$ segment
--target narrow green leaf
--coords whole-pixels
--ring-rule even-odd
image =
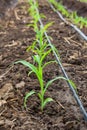
[[[49,55],[52,50],[52,49],[47,50],[49,51],[44,52],[43,56],[41,58],[41,63],[42,63],[44,59],[45,59],[47,55]]]
[[[34,50],[36,43],[36,41],[34,41],[31,46],[28,46],[26,50],[28,53],[30,50]]]
[[[47,82],[46,86],[44,90],[44,94],[45,93],[48,87],[55,81],[59,79],[64,79],[65,80],[67,79],[61,76],[57,77],[55,77],[55,78]]]
[[[74,82],[71,80],[66,79],[65,77],[60,76],[58,77],[57,77],[47,82],[46,86],[44,90],[44,94],[45,93],[48,87],[55,81],[59,79],[62,79],[68,81],[76,91],[76,86]]]
[[[44,101],[43,105],[42,103],[42,110],[43,110],[47,103],[54,101],[52,98],[46,98]]]
[[[24,107],[26,108],[27,105],[26,104],[28,98],[34,94],[35,94],[35,91],[31,90],[33,91],[31,91],[28,93],[26,95],[24,99]]]
[[[47,17],[43,14],[40,14],[41,19],[42,18],[46,18]]]
[[[15,64],[21,63],[22,64],[25,66],[30,68],[33,72],[37,74],[38,72],[37,73],[37,68],[32,64],[24,60],[20,60],[20,61],[15,62]]]
[[[38,55],[34,55],[33,57],[35,62],[37,62],[39,65],[40,61],[40,56]]]
[[[38,96],[40,99],[40,101],[44,100],[42,98],[42,96],[40,92],[39,91]]]
[[[68,80],[68,81],[72,86],[75,90],[77,93],[77,88],[75,84],[72,80]]]
[[[57,49],[56,48],[53,44],[49,45],[51,46],[53,52],[57,52],[56,53],[60,60],[60,56]]]
[[[41,33],[42,31],[42,35],[48,28],[49,27],[55,22],[49,22],[51,23],[46,23],[48,24],[44,25],[44,28],[43,26]]]
[[[43,65],[43,69],[48,65],[52,63],[57,63],[56,60],[55,61],[51,61],[47,62]]]
[[[21,63],[22,64],[25,66],[30,68],[32,72],[34,72],[38,78],[39,81],[40,79],[40,74],[38,70],[38,68],[37,68],[32,64],[24,60],[20,60],[20,61],[15,62],[15,64]]]
[[[28,76],[30,76],[33,72],[34,71],[29,71]]]

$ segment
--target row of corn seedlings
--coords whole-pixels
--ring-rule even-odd
[[[52,100],[53,102],[53,99],[49,97],[47,98],[45,98],[45,94],[47,90],[47,89],[52,83],[53,82],[56,80],[61,79],[67,80],[67,79],[61,76],[56,77],[53,79],[52,79],[46,83],[44,80],[43,72],[45,67],[50,64],[55,62],[56,64],[56,61],[55,60],[47,61],[46,63],[46,58],[51,52],[52,54],[52,49],[55,51],[57,52],[57,50],[52,44],[52,48],[51,48],[47,40],[45,35],[43,34],[47,31],[48,27],[52,25],[52,23],[50,23],[46,24],[43,28],[42,26],[38,24],[39,20],[41,17],[46,17],[42,14],[37,13],[36,8],[38,8],[38,4],[37,2],[33,2],[33,0],[29,0],[30,7],[29,8],[29,12],[32,18],[32,23],[29,24],[29,26],[33,27],[34,30],[36,34],[35,36],[35,40],[33,41],[32,45],[27,48],[27,52],[31,51],[32,52],[32,56],[33,60],[32,63],[28,62],[24,60],[21,60],[14,63],[16,64],[20,63],[29,68],[29,71],[28,76],[32,74],[33,73],[35,74],[39,82],[40,89],[38,93],[34,90],[31,91],[27,93],[24,99],[24,107],[27,107],[26,102],[27,104],[27,99],[34,94],[37,94],[39,98],[40,100],[40,107],[42,112],[47,103],[51,102]],[[74,88],[75,87],[74,83],[70,80],[68,81],[73,84]]]
[[[76,99],[78,98],[78,97],[75,90],[76,88],[75,84],[70,80],[69,79],[64,69],[57,53],[57,49],[53,46],[46,32],[47,32],[48,27],[51,26],[52,23],[49,23],[44,26],[43,25],[41,19],[41,17],[45,17],[44,16],[43,14],[39,14],[38,8],[38,4],[37,2],[33,0],[29,0],[30,7],[29,11],[31,16],[32,16],[32,23],[28,26],[32,26],[36,34],[35,36],[35,40],[33,41],[32,45],[27,48],[28,53],[30,50],[32,53],[32,57],[33,59],[32,63],[28,62],[24,60],[21,60],[14,63],[16,64],[20,63],[29,68],[29,71],[28,76],[33,73],[35,74],[39,82],[40,88],[39,92],[37,93],[35,92],[37,91],[33,90],[27,93],[24,99],[24,106],[27,107],[26,102],[27,104],[27,99],[34,94],[37,94],[39,98],[40,100],[40,106],[42,112],[47,103],[51,102],[52,100],[53,102],[53,99],[49,97],[47,98],[45,98],[45,94],[47,90],[47,89],[54,81],[59,79],[63,79],[67,81],[70,87],[73,92]],[[64,74],[64,77],[60,76],[56,77],[55,78],[51,80],[46,83],[44,80],[43,71],[44,73],[44,68],[48,65],[52,63],[54,63],[54,62],[58,63],[58,66],[59,64]],[[56,59],[56,61],[54,60],[46,62],[45,63],[46,57],[51,53],[53,53],[55,55]],[[77,102],[81,103],[80,100],[77,100]],[[81,109],[84,109],[82,105],[81,104]],[[39,24],[40,21],[40,26]]]
[[[84,18],[80,16],[78,16],[76,11],[71,11],[71,12],[66,9],[61,3],[56,1],[57,0],[49,0],[56,8],[57,9],[66,17],[69,22],[74,23],[74,24],[79,26],[80,28],[87,27],[87,18],[86,17]]]
[[[85,121],[86,120],[87,122],[87,113],[84,107],[83,106],[83,105],[80,100],[77,94],[74,90],[71,84],[69,83],[68,83],[70,88],[73,93],[76,100],[80,108],[82,113],[83,113]],[[59,12],[55,9],[51,3],[52,0],[50,1],[51,0],[47,0],[51,7],[59,16],[66,24],[67,22]],[[74,27],[77,32],[78,30],[78,32],[87,42],[87,38],[84,34],[83,32],[82,34],[82,30],[81,32],[77,27],[72,24],[68,24],[73,27]],[[64,69],[63,68],[62,64],[60,64],[61,69],[64,74],[64,75],[67,79],[68,77]],[[55,0],[53,0],[53,1],[54,1]],[[57,4],[57,3],[56,2],[56,4]]]
[[[49,1],[51,0],[47,0],[49,3],[51,7],[58,15],[61,19],[62,20],[67,24],[73,28],[80,34],[81,38],[82,38],[87,41],[87,36],[75,25],[67,21],[57,9],[55,9],[55,8],[52,3],[52,2]]]

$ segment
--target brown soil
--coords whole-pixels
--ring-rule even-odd
[[[84,119],[82,114],[66,82],[61,80],[56,82],[51,85],[45,95],[54,98],[54,102],[49,103],[46,107],[43,113],[41,113],[39,105],[41,105],[37,97],[38,96],[34,96],[28,100],[27,105],[28,107],[26,111],[23,106],[24,95],[28,92],[33,89],[37,91],[39,90],[39,85],[35,76],[33,74],[29,77],[27,76],[28,72],[28,69],[21,65],[10,66],[12,63],[20,59],[25,59],[30,62],[32,59],[31,55],[25,51],[28,45],[32,44],[35,34],[32,28],[25,25],[31,22],[31,18],[27,12],[29,5],[25,2],[20,2],[16,9],[20,20],[16,20],[14,14],[8,21],[3,23],[0,27],[0,130],[87,130],[87,123]],[[79,97],[81,100],[87,112],[87,50],[87,42],[81,39],[77,32],[69,26],[65,24],[59,19],[57,14],[52,11],[48,3],[44,0],[39,0],[40,9],[39,7],[40,12],[45,14],[47,19],[43,20],[44,24],[51,21],[55,22],[50,28],[48,32],[52,39],[52,43],[56,46],[59,51],[61,57],[62,63],[66,71],[69,76],[75,83],[77,87]],[[57,76],[62,75],[62,73],[58,66],[54,64],[47,67],[44,71],[45,81],[47,81]],[[52,55],[47,59],[52,59],[55,57]]]

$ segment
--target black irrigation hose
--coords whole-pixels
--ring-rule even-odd
[[[62,67],[62,63],[61,63],[59,58],[54,50],[55,49],[52,49],[55,56],[56,58],[56,62],[57,60],[58,64],[60,67],[62,71],[62,73],[63,73],[65,78],[67,79],[67,82],[76,100],[78,104],[79,105],[82,112],[84,116],[84,118],[87,122],[87,115],[86,111],[83,106],[77,94],[76,93],[76,92],[73,87],[70,83],[71,82],[68,82],[69,79],[68,76],[65,71],[63,65]],[[48,41],[50,46],[52,47],[50,48],[53,48],[53,46],[46,32],[44,33]],[[44,26],[41,19],[39,19],[39,21],[41,25],[42,29]],[[36,10],[39,15],[39,11],[37,7],[36,6]],[[37,3],[35,2],[37,1],[33,0],[34,3]]]
[[[84,116],[84,118],[87,122],[87,113],[80,100],[78,96],[73,88],[73,86],[67,81],[70,88],[71,89],[76,100]],[[51,7],[59,16],[66,24],[67,22],[58,11],[54,8],[52,4],[47,0]],[[69,25],[73,27],[74,27],[77,32],[78,30],[78,32],[87,42],[87,36],[84,35],[75,25],[71,24]],[[69,79],[60,61],[60,60],[57,59],[58,62],[65,77],[65,78]]]
[[[74,28],[81,36],[86,42],[87,40],[87,36],[78,28],[76,28],[78,27],[72,24],[73,23],[68,23],[63,17],[60,12],[55,9],[51,3],[47,0],[53,10],[58,14],[61,19],[62,20],[67,24]]]

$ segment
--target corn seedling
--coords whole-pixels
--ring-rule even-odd
[[[81,28],[85,27],[83,26],[87,27],[87,18],[84,18],[80,16],[78,16],[76,11],[69,12],[63,5],[55,0],[49,0],[49,2],[51,2],[56,8],[57,9],[67,18],[68,18],[69,21],[72,22],[77,25]]]
[[[16,64],[21,63],[23,65],[29,68],[29,72],[28,75],[32,74],[33,73],[35,74],[39,82],[40,88],[39,92],[37,94],[40,100],[40,104],[41,110],[42,112],[43,110],[47,103],[48,103],[52,101],[53,101],[53,99],[49,97],[45,98],[45,94],[48,88],[55,80],[62,79],[66,80],[67,79],[61,76],[57,77],[56,77],[53,79],[47,82],[44,81],[44,75],[43,77],[44,68],[48,65],[57,61],[53,60],[51,60],[46,62],[46,58],[51,52],[52,54],[52,50],[53,48],[56,52],[57,51],[55,47],[54,46],[50,47],[49,43],[48,43],[46,38],[44,34],[45,32],[46,30],[47,32],[48,27],[49,27],[53,24],[51,23],[46,24],[44,27],[42,27],[39,25],[38,24],[39,18],[43,17],[45,15],[40,15],[40,14],[36,12],[36,8],[38,7],[38,4],[33,2],[32,0],[29,1],[30,7],[29,12],[32,18],[32,23],[28,26],[32,26],[36,34],[35,37],[35,39],[31,46],[30,45],[27,49],[28,52],[31,51],[33,56],[32,55],[33,59],[33,63],[28,62],[24,60],[21,60],[14,63]],[[26,107],[27,99],[34,94],[36,94],[36,91],[33,90],[31,91],[30,92],[26,94],[24,101],[24,107]],[[75,87],[74,83],[70,80],[68,81]]]

